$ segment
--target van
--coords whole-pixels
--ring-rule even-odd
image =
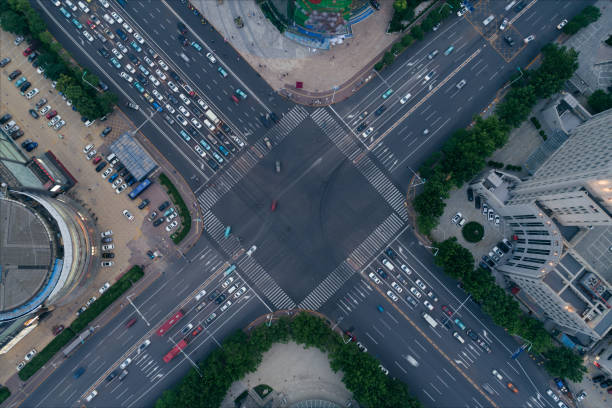
[[[483,25],[486,26],[493,21],[494,17],[494,15],[492,15],[488,16],[483,22]]]
[[[106,159],[109,163],[110,162],[116,158],[117,157],[116,154],[112,153],[110,154],[106,157]]]
[[[135,317],[131,319],[126,323],[126,328],[130,328],[131,327],[137,322],[137,318]]]
[[[123,370],[119,377],[118,378],[119,381],[121,381],[128,375],[128,371],[127,370]]]
[[[82,1],[78,1],[78,6],[83,12],[84,13],[89,13],[90,10],[88,6],[83,3]]]
[[[69,8],[73,11],[77,11],[77,7],[69,0],[65,0],[64,2],[68,8]]]
[[[216,115],[210,110],[207,110],[205,113],[206,117],[215,125],[217,125],[221,122],[220,121]]]
[[[453,337],[457,339],[461,344],[465,343],[465,341],[456,331],[454,332],[453,333]]]
[[[211,122],[206,119],[204,119],[203,122],[207,128],[211,131],[214,131],[216,129],[215,126],[212,125]]]
[[[231,294],[237,289],[235,285],[231,287],[230,287],[228,291],[228,294]]]

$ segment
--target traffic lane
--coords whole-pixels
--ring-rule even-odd
[[[137,93],[131,87],[125,88],[118,83],[119,78],[115,78],[113,74],[116,70],[109,63],[96,53],[92,54],[71,35],[62,24],[63,15],[60,20],[54,11],[52,3],[46,3],[53,8],[49,9],[36,2],[34,6],[40,10],[42,10],[41,15],[47,22],[50,31],[77,60],[81,60],[88,61],[89,71],[96,74],[118,92],[119,99],[124,102],[129,101],[144,106]],[[193,160],[178,147],[166,133],[162,131],[154,121],[149,121],[148,124],[153,122],[152,126],[164,136],[164,150],[168,149],[168,145],[172,145],[181,159],[172,163],[182,172],[189,173],[195,171],[201,174],[201,177],[208,178],[206,174],[202,173],[193,162]],[[125,113],[136,125],[146,119],[146,112],[142,111],[136,112],[129,111]]]
[[[344,330],[350,330],[372,355],[381,361],[382,365],[388,369],[391,375],[405,381],[414,394],[427,406],[457,406],[457,401],[462,401],[471,406],[474,397],[484,406],[490,405],[449,363],[417,330],[405,321],[405,317],[392,307],[393,302],[375,291],[349,315],[340,322],[340,327]],[[444,348],[458,349],[456,345],[437,335],[435,330],[425,323],[422,329],[435,343],[444,342]],[[404,311],[416,324],[421,319],[417,312]],[[413,357],[419,362],[419,367],[413,367],[406,359],[406,354]],[[379,304],[384,308],[383,313],[378,310]],[[350,279],[354,281],[358,277]]]

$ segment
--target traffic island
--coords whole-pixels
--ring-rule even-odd
[[[188,235],[191,229],[191,215],[187,206],[178,190],[167,176],[163,172],[159,177],[159,181],[166,189],[173,203],[179,210],[179,215],[181,218],[181,228],[176,232],[171,235],[173,242],[177,245]]]
[[[484,236],[484,227],[479,223],[474,221],[470,221],[464,226],[462,230],[462,234],[464,238],[467,242],[474,243],[480,242]]]

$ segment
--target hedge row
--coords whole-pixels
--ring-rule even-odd
[[[177,189],[168,177],[163,172],[159,177],[160,183],[165,186],[173,202],[179,209],[179,214],[181,218],[181,229],[173,234],[172,235],[172,239],[175,244],[179,244],[188,234],[190,232],[192,221],[189,209]]]
[[[232,383],[241,379],[248,373],[254,372],[262,361],[263,354],[271,348],[274,343],[285,343],[293,341],[305,347],[315,347],[328,354],[332,371],[342,371],[344,384],[361,406],[375,408],[418,408],[422,406],[418,400],[409,394],[406,385],[398,380],[384,375],[379,368],[379,362],[370,354],[361,352],[353,341],[345,345],[341,336],[334,332],[324,320],[306,313],[300,313],[294,318],[283,317],[269,326],[265,323],[250,331],[248,335],[241,331],[236,332],[225,339],[221,347],[217,348],[204,360],[198,363],[202,378],[193,367],[175,388],[164,392],[155,404],[156,408],[188,407],[192,408],[220,406]]]
[[[18,374],[21,380],[26,381],[48,362],[52,359],[55,354],[61,350],[70,342],[84,329],[109,306],[131,287],[133,283],[144,276],[144,272],[141,266],[134,266],[125,274],[103,294],[68,327],[56,337],[46,346],[29,362],[25,366]]]
[[[5,400],[9,398],[11,394],[10,390],[6,387],[2,386],[0,386],[0,404],[2,404]]]
[[[573,18],[564,26],[562,30],[565,34],[572,35],[577,33],[581,29],[586,27],[592,23],[598,20],[601,15],[601,11],[595,6],[589,5],[584,8],[580,13]]]
[[[281,34],[286,30],[287,26],[285,22],[279,17],[279,12],[272,3],[266,0],[260,1],[258,3],[261,10],[266,18],[278,29]]]

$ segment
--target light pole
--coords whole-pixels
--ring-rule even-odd
[[[132,137],[134,137],[137,132],[149,121],[159,112],[161,111],[159,110],[155,110],[155,112],[154,112],[150,115],[134,130],[129,132]]]
[[[85,79],[85,76],[87,72],[87,70],[84,70],[83,73],[82,77],[82,81],[86,83],[96,90],[96,91],[101,93],[102,91],[100,90],[95,86]]]
[[[517,69],[520,73],[520,76],[516,78],[504,87],[503,89],[505,89],[510,86],[515,82],[523,77],[523,72],[520,67],[517,67]]]
[[[133,294],[126,297],[126,298],[129,302],[134,308],[139,315],[144,321],[147,325],[148,326],[150,326],[150,324],[132,301],[130,298]]]
[[[336,91],[340,88],[338,86],[334,86],[333,88],[333,92],[330,104],[333,104],[334,99]]]

